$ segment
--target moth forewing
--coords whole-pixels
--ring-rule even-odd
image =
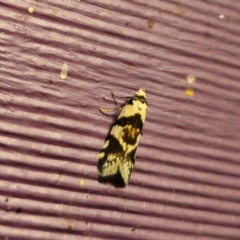
[[[133,97],[129,98],[128,96],[126,102],[122,104],[122,110],[112,128],[107,138],[103,147],[98,156],[98,161],[99,181],[104,182],[109,182],[113,184],[118,187],[123,187],[127,185],[130,179],[131,173],[134,168],[135,164],[135,155],[136,151],[140,138],[144,121],[145,121],[147,109],[147,103],[145,91],[144,89],[140,88]],[[104,113],[109,110],[103,110]],[[111,111],[118,109],[117,108]]]

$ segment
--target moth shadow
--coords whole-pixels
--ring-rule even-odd
[[[119,171],[118,173],[113,175],[104,177],[100,176],[98,176],[98,182],[102,184],[109,184],[117,188],[122,188],[126,187],[126,185],[123,180]]]

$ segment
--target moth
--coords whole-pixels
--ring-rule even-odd
[[[98,155],[98,164],[99,182],[109,182],[118,187],[125,187],[129,182],[130,177],[132,172],[135,167],[135,156],[137,148],[142,132],[143,125],[146,117],[147,109],[147,105],[146,94],[144,89],[140,88],[133,97],[118,97],[112,93],[113,99],[118,98],[124,98],[125,102],[116,108],[111,110],[107,110],[99,109],[103,114],[114,111],[118,109],[122,109],[116,121],[113,125],[109,134],[108,135],[103,147]]]

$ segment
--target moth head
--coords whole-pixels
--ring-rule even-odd
[[[141,88],[136,92],[136,94],[134,95],[139,96],[143,96],[145,99],[146,97],[145,89]]]
[[[147,103],[145,89],[141,88],[136,92],[134,99],[135,100],[139,110],[141,111],[142,110],[146,111],[147,107]]]

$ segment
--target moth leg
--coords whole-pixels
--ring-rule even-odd
[[[119,109],[121,109],[127,104],[125,103],[123,104],[122,104],[115,108],[110,110],[106,110],[99,108],[99,111],[102,113],[106,113],[115,111]]]

